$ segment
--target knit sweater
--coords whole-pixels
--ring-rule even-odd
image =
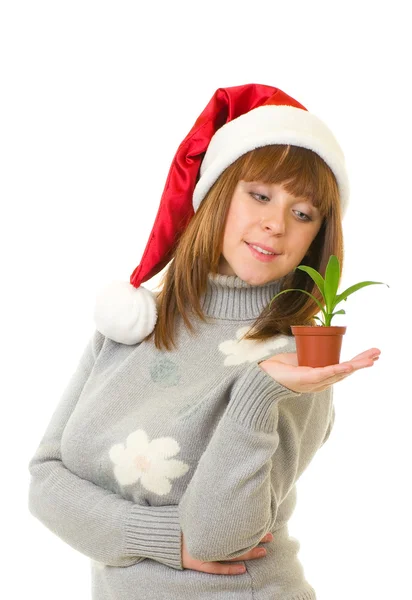
[[[294,336],[277,335],[266,341],[240,339],[278,290],[278,281],[255,287],[237,277],[210,273],[201,304],[208,322],[193,317],[195,331],[190,333],[180,317],[177,322],[175,350],[158,350],[151,339],[132,346],[116,343],[95,329],[29,463],[30,481],[28,498],[30,513],[69,545],[91,559],[91,597],[95,600],[221,600],[316,600],[315,591],[306,578],[297,555],[301,544],[288,534],[288,523],[296,504],[296,483],[329,435],[334,419],[332,388],[317,393],[297,393],[281,385],[259,366],[260,361],[279,353],[296,351]],[[242,561],[247,571],[240,575],[218,575],[182,568],[181,533],[191,557],[204,561],[223,561],[240,556],[255,547],[270,530],[275,540],[264,544],[268,554],[264,558]]]

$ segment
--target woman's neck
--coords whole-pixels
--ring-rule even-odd
[[[234,320],[253,320],[257,318],[273,297],[280,290],[280,280],[273,281],[262,285],[252,285],[239,278],[237,275],[225,275],[217,273],[209,273],[206,293],[201,299],[201,307],[206,316],[223,319]]]

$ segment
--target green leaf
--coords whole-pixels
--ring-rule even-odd
[[[334,315],[341,314],[346,314],[345,310],[342,309],[338,311],[333,313],[331,316],[331,319]]]
[[[336,303],[335,299],[339,283],[340,271],[339,259],[335,255],[331,255],[328,262],[326,269],[325,276],[325,287],[324,285],[327,312],[331,313]]]
[[[347,297],[355,292],[360,289],[367,286],[375,284],[382,284],[389,286],[383,282],[365,281],[356,284],[348,288],[343,292],[337,296],[335,302],[335,306],[344,300],[347,300]]]
[[[320,325],[324,326],[324,322],[318,317],[316,316],[312,317],[316,320],[317,320],[322,324]]]
[[[287,292],[294,291],[300,291],[310,296],[316,303],[319,307],[321,311],[325,314],[325,312],[323,307],[317,298],[316,298],[311,294],[305,290],[294,288],[296,289],[290,289],[284,290],[275,295],[272,299],[269,304],[269,307],[276,298],[282,294]]]
[[[342,309],[329,315],[328,313],[328,323],[330,327],[331,323],[331,322],[334,316],[334,315],[341,314],[346,314],[344,310]]]
[[[325,282],[321,274],[317,271],[311,267],[305,265],[301,265],[297,267],[297,268],[305,272],[310,276],[317,286],[321,293],[326,303],[324,288],[324,286]]]

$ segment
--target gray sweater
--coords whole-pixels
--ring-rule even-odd
[[[294,337],[278,335],[263,342],[239,339],[278,290],[278,282],[253,287],[236,276],[209,274],[207,291],[201,300],[208,323],[195,319],[195,332],[190,333],[179,318],[177,325],[177,348],[171,352],[157,350],[152,340],[129,346],[114,342],[95,330],[60,400],[30,463],[29,509],[32,515],[69,545],[91,559],[93,600],[219,600],[316,600],[297,555],[301,544],[288,534],[288,522],[296,504],[296,483],[328,436],[334,421],[333,387],[318,393],[297,393],[285,388],[259,367],[259,362],[275,354],[296,351]],[[257,545],[269,530],[274,534],[273,542],[265,543],[267,557],[243,562],[248,570],[242,575],[214,575],[181,567],[181,532],[191,556],[204,561],[221,561],[240,556]]]

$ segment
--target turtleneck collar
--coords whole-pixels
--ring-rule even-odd
[[[213,273],[209,273],[208,277],[206,293],[201,297],[201,306],[203,311],[206,316],[219,319],[236,320],[253,320],[257,318],[273,297],[280,290],[280,280],[273,281],[262,285],[251,285],[240,278],[236,275],[225,275]]]

